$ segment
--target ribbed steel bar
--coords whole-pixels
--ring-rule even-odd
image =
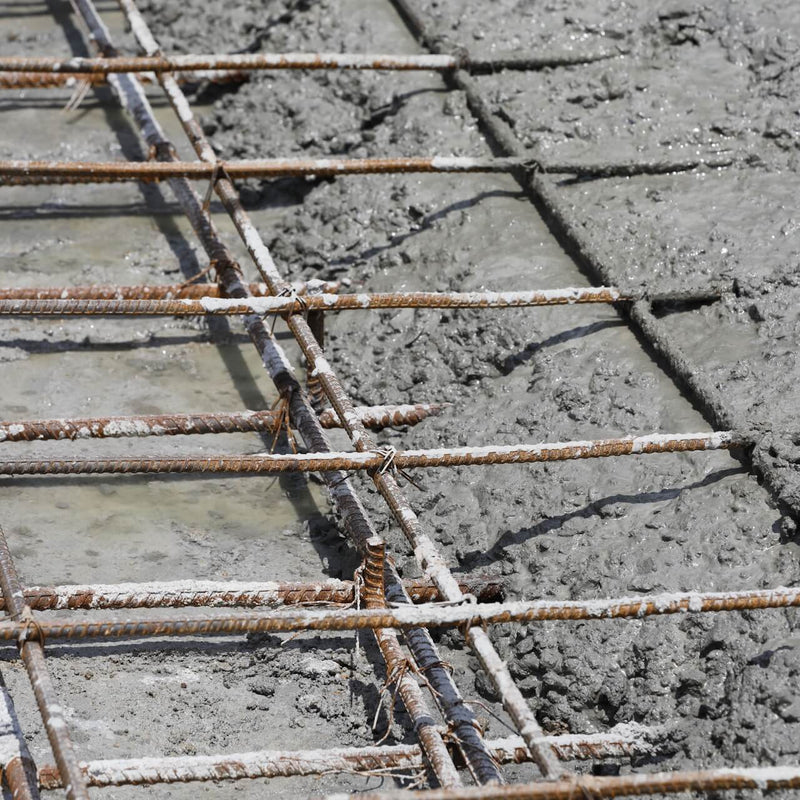
[[[717,450],[748,446],[752,441],[731,432],[666,434],[588,441],[560,442],[541,444],[446,448],[431,450],[388,451],[379,449],[352,453],[318,452],[303,454],[262,454],[258,455],[164,458],[135,458],[51,460],[34,459],[0,460],[0,475],[60,474],[207,473],[275,474],[289,472],[320,472],[366,470],[375,478],[381,478],[395,469],[501,465],[667,453]]]
[[[72,57],[68,58],[8,56],[0,58],[0,72],[32,72],[66,74],[83,73],[98,74],[121,73],[184,73],[188,71],[225,70],[314,70],[325,69],[405,71],[415,70],[442,71],[464,68],[479,72],[507,69],[525,70],[584,63],[611,58],[619,55],[619,50],[584,54],[573,52],[532,55],[513,54],[473,59],[466,63],[462,57],[450,55],[407,54],[285,53],[200,54],[100,57],[94,58]]]
[[[224,172],[232,180],[251,178],[266,179],[285,177],[333,177],[345,175],[438,173],[489,173],[522,171],[536,171],[551,174],[568,174],[595,178],[678,172],[701,168],[715,169],[731,166],[736,162],[731,156],[694,157],[681,160],[663,160],[619,164],[604,162],[592,163],[540,162],[528,157],[475,157],[436,156],[430,157],[342,158],[334,157],[311,159],[271,159],[197,162],[160,162],[154,161],[120,162],[0,161],[0,186],[100,183],[135,181],[161,181],[176,178],[195,180],[212,180]]]
[[[153,300],[184,298],[220,297],[220,287],[215,283],[184,283],[180,284],[121,286],[106,286],[98,285],[63,287],[8,287],[0,288],[0,299],[8,300],[83,299],[88,300],[119,300],[130,299]],[[312,288],[319,288],[324,294],[333,294],[339,291],[342,282],[313,280],[306,282],[293,282],[290,289],[299,296],[303,296]],[[247,287],[251,295],[258,297],[270,295],[267,285],[263,283],[251,283]]]
[[[406,659],[395,632],[390,630],[377,630],[375,637],[390,674],[400,674],[395,680],[398,693],[408,712],[429,764],[441,786],[459,786],[462,781],[430,713],[419,685],[401,668]],[[330,450],[325,432],[294,374],[291,366],[260,317],[252,316],[245,319],[245,326],[263,361],[265,367],[281,395],[289,399],[290,419],[309,448],[316,451]],[[229,249],[224,245],[204,205],[187,180],[175,179],[170,184],[210,259],[216,262],[219,282],[229,297],[248,297],[249,293],[241,278],[241,273]],[[129,112],[148,145],[153,148],[159,160],[168,161],[178,160],[173,147],[164,135],[139,84],[133,76],[109,77],[124,110]],[[367,512],[344,473],[326,473],[323,477],[327,484],[332,504],[351,540],[359,549],[375,533]],[[105,56],[117,55],[108,33],[91,0],[73,0],[76,10],[89,28],[92,39]],[[159,81],[167,93],[183,97],[180,87],[170,74],[159,74]],[[138,26],[140,36],[143,22],[134,18],[132,24]],[[189,109],[188,120],[194,122]],[[283,287],[291,292],[291,285]]]
[[[39,796],[35,764],[31,756],[17,717],[12,698],[5,685],[0,677],[0,772],[5,778],[12,800],[38,800]]]
[[[5,611],[12,621],[6,624],[12,625],[17,629],[14,638],[18,643],[21,657],[29,677],[37,703],[67,796],[71,800],[88,800],[88,792],[84,778],[77,761],[65,719],[63,709],[59,702],[45,662],[42,635],[29,607],[25,601],[23,588],[16,570],[4,532],[0,526],[0,584],[6,605]]]
[[[40,299],[0,300],[0,316],[124,316],[166,316],[280,314],[301,312],[414,308],[445,309],[495,309],[634,301],[643,297],[612,287],[599,287],[571,288],[548,290],[449,292],[408,292],[341,294],[313,294],[295,297],[257,297],[242,299],[209,297],[174,299]],[[700,291],[696,293],[682,292],[648,298],[657,301],[661,299],[703,301],[720,298],[720,291]]]
[[[369,792],[358,794],[359,800],[458,800],[573,800],[577,797],[603,798],[688,792],[716,792],[730,790],[756,790],[762,792],[800,788],[800,766],[790,765],[749,768],[724,768],[700,771],[651,773],[611,777],[582,775],[568,780],[546,781],[530,784],[518,784],[500,787],[468,787],[456,792],[445,790],[425,790],[412,793],[403,791]],[[351,794],[333,793],[324,796],[323,800],[351,800]]]
[[[156,608],[221,607],[251,608],[311,604],[351,605],[355,601],[354,582],[329,579],[313,583],[284,582],[182,581],[142,583],[36,586],[26,588],[24,594],[26,602],[33,610],[82,610]],[[497,602],[503,599],[503,585],[498,579],[477,577],[460,583],[462,590],[475,596],[479,602]],[[407,580],[401,584],[413,603],[425,603],[439,601],[442,597],[432,582]],[[0,609],[5,607],[5,600],[0,597]]]
[[[515,601],[502,603],[453,605],[446,603],[357,610],[336,608],[330,609],[307,608],[247,614],[235,614],[177,619],[132,618],[120,620],[109,619],[61,620],[36,621],[37,634],[52,639],[169,637],[232,635],[270,632],[323,631],[429,627],[448,628],[524,622],[629,619],[672,614],[774,609],[800,606],[800,587],[777,587],[772,589],[731,592],[679,592],[656,595],[579,601]],[[12,640],[31,630],[28,621],[0,621],[0,640]]]
[[[0,89],[39,89],[67,87],[71,88],[81,83],[88,83],[94,86],[107,84],[107,78],[105,73],[18,72],[0,72]],[[195,71],[179,73],[176,77],[181,84],[195,84],[206,82],[218,84],[222,83],[243,82],[249,79],[251,72],[239,70],[199,70]],[[138,76],[143,83],[156,83],[155,75],[142,73]]]
[[[415,744],[390,746],[334,749],[309,751],[262,751],[221,755],[102,760],[81,763],[81,767],[90,786],[150,785],[163,783],[284,777],[342,772],[365,772],[417,770],[424,766],[421,748]],[[561,760],[624,758],[651,754],[654,749],[650,741],[653,732],[635,725],[622,725],[604,733],[551,736],[547,739]],[[521,737],[511,736],[486,742],[493,756],[501,764],[530,762],[531,757]],[[57,771],[53,766],[45,765],[38,770],[38,781],[42,789],[55,789],[61,786]]]
[[[101,438],[137,437],[212,434],[244,432],[272,432],[280,422],[280,414],[271,410],[257,411],[122,416],[66,419],[0,421],[0,442]],[[358,407],[357,411],[366,427],[376,429],[397,426],[415,425],[427,417],[440,414],[448,404],[403,404],[397,405]],[[319,418],[324,428],[341,427],[338,418],[327,410]]]

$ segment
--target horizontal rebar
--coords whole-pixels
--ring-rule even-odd
[[[572,52],[498,56],[472,59],[468,62],[459,56],[418,54],[275,53],[213,54],[191,54],[148,56],[120,56],[108,58],[73,57],[69,58],[8,56],[0,58],[0,72],[36,72],[70,74],[77,73],[99,74],[148,72],[152,73],[218,70],[274,70],[301,69],[305,70],[338,69],[408,71],[412,70],[443,71],[464,68],[477,72],[507,69],[525,70],[584,63],[612,58],[620,54],[619,50],[583,54]]]
[[[536,783],[501,786],[467,787],[454,791],[446,789],[423,790],[412,793],[403,791],[369,792],[358,794],[359,800],[471,800],[573,800],[577,797],[606,798],[626,796],[753,789],[763,791],[800,788],[800,765],[746,768],[722,768],[713,770],[635,774],[614,777],[582,775],[565,780],[547,780]],[[351,794],[335,793],[326,795],[323,800],[351,800]]]
[[[88,610],[138,608],[223,607],[251,608],[324,603],[348,606],[355,601],[354,582],[329,579],[312,583],[285,582],[183,581],[140,583],[46,586],[27,587],[23,593],[27,602],[33,610]],[[503,597],[503,585],[498,579],[478,577],[461,582],[462,590],[475,596],[479,602],[496,602]],[[442,599],[438,589],[429,581],[406,580],[402,585],[414,603],[427,603]],[[5,607],[4,599],[0,596],[0,609]]]
[[[95,300],[118,300],[131,299],[154,300],[184,298],[219,297],[221,292],[217,283],[183,283],[181,284],[118,286],[108,285],[95,285],[64,287],[0,287],[0,300],[82,299]],[[338,292],[342,284],[338,281],[311,280],[291,283],[292,291],[301,296],[312,290],[330,294]],[[257,296],[270,296],[270,291],[266,284],[262,282],[247,285],[251,294]]]
[[[259,297],[240,299],[209,297],[172,299],[0,299],[0,315],[19,316],[122,316],[126,315],[161,316],[283,314],[307,311],[326,311],[422,308],[438,309],[511,308],[598,303],[632,302],[644,298],[644,293],[631,293],[612,287],[569,288],[550,290],[449,292],[411,292],[336,294],[315,294],[299,297]],[[701,290],[695,293],[682,292],[646,297],[649,301],[679,300],[706,301],[720,298],[719,290]]]
[[[777,587],[772,589],[714,593],[678,592],[647,596],[579,601],[518,601],[480,605],[469,603],[458,605],[447,603],[360,610],[311,608],[302,610],[267,612],[249,615],[238,614],[178,619],[127,619],[123,620],[37,621],[36,631],[46,638],[63,639],[229,635],[305,631],[337,631],[386,628],[407,629],[417,627],[466,627],[524,622],[623,619],[640,619],[647,616],[690,613],[755,610],[800,606],[800,587]],[[3,620],[0,624],[0,640],[15,639],[28,630],[28,623]]]
[[[165,458],[78,459],[64,460],[21,459],[0,461],[0,475],[64,474],[211,473],[273,474],[288,472],[316,472],[370,470],[390,471],[396,469],[499,465],[650,454],[714,450],[747,446],[751,441],[732,432],[666,434],[587,441],[562,442],[526,445],[444,448],[430,450],[339,452],[296,454],[261,454],[257,455]]]
[[[38,89],[72,87],[82,83],[88,83],[92,85],[103,85],[107,83],[106,73],[64,73],[42,72],[0,72],[0,89]],[[195,84],[206,82],[217,84],[221,83],[242,82],[249,79],[251,73],[241,70],[197,70],[174,75],[180,84]],[[143,83],[157,83],[155,75],[144,73],[139,76]]]
[[[285,777],[343,772],[369,772],[379,770],[417,770],[424,766],[421,748],[417,744],[305,751],[264,751],[222,755],[102,760],[80,763],[88,784],[95,787],[217,780]],[[618,726],[605,733],[593,734],[571,734],[545,737],[561,760],[575,760],[634,757],[652,753],[652,730],[632,724]],[[532,758],[521,736],[510,736],[486,742],[493,757],[500,763],[527,763]],[[41,789],[57,789],[62,785],[54,766],[46,765],[37,770]]]
[[[274,432],[281,423],[281,415],[274,410],[248,411],[237,412],[207,412],[191,414],[166,414],[64,419],[6,421],[0,422],[0,442],[103,438],[214,434],[245,432]],[[440,414],[449,404],[404,404],[396,405],[358,407],[356,411],[367,428],[378,429],[395,426],[415,425],[427,417]],[[321,425],[326,428],[341,427],[337,416],[326,409],[320,416]]]
[[[362,174],[462,173],[483,173],[508,172],[523,169],[559,174],[573,174],[585,177],[605,177],[685,171],[700,167],[717,168],[730,166],[735,162],[731,156],[695,157],[681,160],[615,164],[606,162],[577,164],[540,162],[531,157],[472,157],[439,156],[431,157],[280,159],[245,160],[206,162],[158,161],[112,162],[0,161],[0,185],[31,185],[65,183],[95,183],[137,181],[156,181],[184,178],[194,180],[209,180],[225,173],[229,179],[296,177],[310,176],[323,177]]]

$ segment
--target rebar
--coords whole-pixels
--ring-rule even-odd
[[[421,800],[572,800],[576,797],[609,798],[635,795],[674,794],[685,792],[703,792],[753,789],[761,792],[800,788],[800,766],[790,765],[750,768],[722,768],[713,770],[638,774],[611,777],[582,775],[568,780],[546,781],[530,784],[518,784],[501,787],[468,787],[455,792],[442,789],[424,790],[412,793],[402,791],[368,792],[357,795],[360,800],[410,800],[415,797]],[[350,794],[335,793],[326,795],[323,800],[350,800]]]
[[[16,570],[4,532],[0,526],[0,584],[5,602],[5,611],[13,622],[0,624],[12,624],[18,631],[13,638],[17,640],[21,657],[29,677],[37,703],[67,796],[71,800],[88,800],[88,792],[83,775],[79,768],[65,719],[63,709],[59,702],[45,661],[42,634],[39,623],[33,619],[32,611],[25,601],[23,588]]]
[[[421,157],[282,159],[237,160],[229,161],[217,160],[196,162],[164,161],[114,162],[0,161],[0,186],[101,183],[136,181],[148,182],[182,178],[193,180],[216,181],[223,173],[231,180],[251,178],[308,177],[327,178],[346,175],[439,173],[503,173],[519,171],[564,174],[595,178],[678,172],[700,168],[715,169],[733,166],[736,162],[732,156],[724,155],[652,162],[600,163],[572,163],[540,162],[531,157],[468,157],[446,156]]]
[[[504,69],[527,70],[604,60],[619,55],[619,50],[583,54],[575,52],[529,55],[511,54],[504,56],[471,59],[468,63],[461,57],[452,55],[307,53],[194,54],[94,58],[22,57],[7,56],[0,58],[0,72],[18,72],[72,74],[78,73],[99,74],[122,73],[182,73],[194,71],[229,70],[286,70],[291,69],[314,70],[326,69],[408,71],[412,70],[443,71],[464,68],[477,72],[495,71]]]
[[[288,361],[260,317],[246,317],[245,327],[260,355],[266,369],[282,396],[289,398],[290,418],[308,446],[317,451],[330,450],[325,433],[298,382]],[[249,293],[241,278],[241,273],[230,251],[221,240],[204,204],[186,180],[176,179],[170,184],[209,257],[218,264],[218,280],[228,296],[247,297]],[[461,782],[458,773],[430,714],[419,686],[406,674],[397,681],[398,692],[408,712],[429,764],[442,786],[459,786]],[[123,107],[128,111],[149,146],[153,148],[157,158],[166,161],[177,160],[174,148],[162,131],[138,82],[130,76],[109,79]],[[324,474],[334,509],[341,517],[345,529],[353,542],[359,547],[374,534],[374,529],[363,505],[344,474]],[[105,56],[116,54],[107,31],[90,0],[74,0],[76,9],[89,28],[93,40]],[[377,631],[375,636],[389,672],[399,669],[405,658],[394,631]],[[172,105],[184,98],[179,86],[170,74],[159,74],[159,80]],[[188,104],[180,118],[184,127],[202,139],[203,133],[196,124]],[[138,37],[147,31],[145,23],[128,9],[126,13]]]
[[[304,751],[267,751],[208,756],[195,756],[102,760],[81,763],[81,767],[90,786],[150,785],[163,783],[284,777],[342,772],[369,772],[379,770],[417,770],[424,766],[422,751],[418,744]],[[654,751],[650,742],[651,730],[634,725],[621,725],[605,733],[550,736],[547,740],[562,760],[621,758],[646,755]],[[494,758],[501,764],[529,762],[531,757],[521,737],[512,736],[486,742]],[[41,789],[55,789],[62,786],[57,771],[53,766],[45,765],[38,770],[38,781]]]
[[[20,727],[12,699],[4,683],[0,677],[0,772],[5,778],[12,800],[38,800],[39,796],[36,769]]]
[[[386,552],[385,542],[379,537],[373,537],[366,542],[363,566],[363,589],[362,594],[366,608],[380,608],[385,606],[385,597],[384,576]]]
[[[368,471],[374,476],[383,477],[389,469],[402,470],[417,468],[506,465],[608,457],[716,450],[750,446],[751,440],[732,432],[665,434],[602,440],[475,447],[443,448],[427,450],[387,451],[379,449],[352,453],[316,452],[301,454],[274,454],[165,458],[139,458],[48,460],[36,459],[0,460],[0,475],[52,475],[162,473],[216,473],[271,474],[295,472]]]
[[[104,85],[108,82],[106,73],[12,72],[0,72],[0,89],[41,89],[66,87],[71,88],[81,83],[87,83],[93,86]],[[243,82],[249,79],[251,72],[239,70],[199,70],[179,73],[176,78],[180,83],[193,85],[205,82],[217,84]],[[141,73],[139,78],[144,83],[152,84],[157,82],[155,76]]]
[[[192,414],[164,414],[63,419],[7,421],[0,423],[0,442],[103,438],[114,438],[213,434],[247,432],[274,432],[280,421],[280,413],[270,410],[232,412],[207,412]],[[366,427],[380,429],[396,426],[412,426],[431,416],[440,414],[448,404],[405,404],[398,405],[358,407],[357,411]],[[325,410],[319,420],[324,428],[340,427],[339,419],[333,414]]]
[[[59,639],[213,636],[306,631],[339,631],[388,628],[405,629],[420,627],[463,628],[470,630],[475,626],[523,622],[628,619],[684,613],[707,613],[784,608],[800,606],[800,588],[778,587],[773,589],[713,593],[679,592],[648,596],[580,601],[518,601],[480,605],[472,603],[453,605],[446,603],[359,610],[309,608],[297,611],[277,611],[248,615],[238,614],[178,619],[141,619],[64,621],[58,620],[36,621],[37,631],[46,638]],[[28,622],[0,621],[0,640],[12,640],[29,630]]]
[[[295,297],[257,297],[242,299],[209,297],[172,299],[0,299],[0,315],[19,316],[168,316],[278,314],[310,312],[310,316],[332,311],[416,308],[445,309],[496,309],[600,303],[632,302],[645,297],[612,287],[571,288],[546,290],[451,292],[411,292],[336,294],[311,294]],[[651,301],[704,301],[720,298],[720,290],[700,290],[696,292],[681,292],[647,297]]]
[[[329,579],[315,583],[269,582],[197,581],[192,580],[167,582],[46,586],[34,586],[26,588],[24,594],[27,603],[33,610],[88,610],[150,608],[223,607],[252,608],[287,605],[322,604],[349,606],[355,601],[354,582]],[[504,592],[502,583],[497,579],[480,577],[461,581],[462,590],[475,596],[479,602],[496,602],[502,600]],[[402,585],[412,602],[418,604],[438,601],[442,598],[436,587],[429,581],[406,580]],[[5,608],[5,600],[0,596],[0,608]]]
[[[220,287],[215,283],[187,283],[164,285],[102,286],[98,285],[65,287],[10,287],[0,288],[0,300],[84,299],[89,300],[109,300],[140,299],[151,300],[185,298],[214,297],[220,296]],[[314,280],[305,282],[292,282],[291,291],[300,296],[304,295],[312,288],[319,288],[324,294],[335,294],[342,285],[340,281],[321,281]],[[249,293],[257,297],[270,295],[269,290],[265,283],[252,283],[247,286]]]

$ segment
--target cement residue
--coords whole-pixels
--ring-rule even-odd
[[[793,524],[756,480],[724,452],[419,473],[425,492],[406,487],[421,518],[458,572],[502,573],[513,597],[587,598],[673,590],[716,590],[789,585],[799,579]],[[538,310],[348,313],[328,318],[330,360],[357,403],[450,400],[452,410],[409,431],[383,433],[380,442],[406,447],[564,440],[631,433],[703,430],[709,427],[609,307],[574,307]],[[492,636],[547,731],[600,731],[623,721],[666,725],[671,729],[657,768],[797,761],[794,611],[627,621],[497,627]],[[363,290],[552,288],[587,283],[511,179],[500,176],[369,177],[252,184],[247,195],[262,233],[287,277],[346,277]],[[778,367],[738,380],[718,367],[724,358],[748,358],[753,370],[796,328],[784,287],[792,257],[735,214],[735,194],[724,188],[718,217],[701,198],[727,181],[741,181],[743,197],[762,172],[733,172],[702,178],[690,176],[580,184],[560,190],[598,249],[623,279],[661,290],[722,276],[743,282],[752,271],[738,268],[755,252],[774,291],[674,314],[676,336],[734,403],[789,406],[792,338],[786,341],[784,400],[764,389]],[[168,657],[120,648],[116,697],[140,698],[128,682],[132,672],[145,671],[147,692],[140,708],[120,710],[120,754],[210,752],[267,746],[296,747],[370,743],[375,738],[366,725],[378,704],[376,677],[362,666],[350,667],[352,636],[319,650],[303,638],[281,648],[273,638],[231,648],[180,649]],[[202,121],[224,156],[487,154],[487,149],[459,93],[446,93],[436,75],[271,74],[219,96]],[[756,69],[725,61],[739,23],[703,8],[665,10],[643,2],[613,14],[600,4],[576,3],[531,17],[520,4],[439,4],[439,15],[479,43],[531,47],[581,33],[580,45],[642,45],[670,76],[694,74],[696,113],[727,119],[727,92],[744,92]],[[703,139],[682,116],[682,92],[672,91],[670,120],[642,121],[633,105],[630,130],[622,122],[640,70],[638,49],[630,61],[526,75],[491,76],[481,80],[524,141],[534,116],[549,125],[552,148],[571,146],[574,125],[594,126],[595,132],[573,154],[610,156],[613,134],[650,154],[669,144],[729,146],[728,133]],[[257,23],[245,8],[225,9],[192,2],[145,7],[165,50],[306,49],[412,52],[416,47],[387,5],[365,10],[361,3],[270,4]],[[211,556],[217,538],[208,530],[210,568],[198,557],[190,565],[200,579],[248,561],[256,578],[283,578],[276,570],[301,565],[303,551],[291,536],[258,549]],[[456,632],[440,637],[460,687],[498,712],[493,692]],[[99,720],[103,698],[72,670],[81,657],[72,655],[60,679],[80,720]],[[417,574],[408,547],[387,523],[386,509],[365,484],[364,496],[406,576]],[[707,63],[687,57],[708,44],[726,87],[730,70],[740,70],[721,101],[705,109]],[[328,574],[353,566],[348,553],[329,528]],[[108,754],[104,733],[86,723],[83,747],[93,754]],[[769,215],[773,200],[764,180],[753,193]],[[270,786],[270,791],[301,796],[309,783]],[[786,153],[771,139],[764,152],[779,166]],[[551,99],[543,108],[517,91],[521,86]],[[615,73],[604,83],[604,70],[629,70],[618,97]],[[538,22],[507,35],[513,15]],[[231,482],[243,493],[260,491],[256,480]],[[706,220],[718,219],[725,230],[710,239]],[[226,506],[223,524],[236,524],[241,511]],[[489,735],[504,735],[504,723],[490,719]],[[557,121],[565,102],[576,119]],[[758,141],[750,130],[736,148]],[[568,103],[571,91],[591,99]],[[646,194],[656,186],[663,203]]]

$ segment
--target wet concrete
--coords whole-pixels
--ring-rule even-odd
[[[522,143],[543,158],[648,157],[659,153],[732,150],[747,163],[722,172],[563,184],[557,193],[619,283],[661,291],[735,278],[738,290],[721,303],[669,314],[670,334],[749,427],[771,438],[794,431],[796,234],[791,204],[793,137],[765,135],[794,72],[772,76],[773,52],[792,53],[790,6],[749,4],[551,3],[545,10],[515,1],[486,5],[418,3],[454,41],[479,54],[513,49],[618,47],[630,52],[619,60],[565,69],[483,76],[481,86]],[[501,572],[515,597],[586,598],[665,590],[715,590],[790,585],[798,579],[794,519],[743,465],[725,452],[424,473],[424,492],[407,487],[413,503],[458,572]],[[406,311],[331,315],[328,324],[331,360],[356,403],[449,400],[454,409],[410,431],[383,433],[381,441],[400,447],[501,443],[709,429],[710,423],[611,307],[491,311]],[[607,623],[551,624],[494,629],[493,637],[547,731],[596,731],[626,720],[667,727],[662,753],[639,769],[796,762],[796,614],[792,611]],[[146,755],[369,743],[380,678],[366,662],[353,663],[352,636],[315,641],[303,637],[281,647],[275,639],[154,649],[120,645],[49,650],[82,755]],[[352,571],[352,555],[337,536],[315,483],[285,487],[259,479],[6,481],[4,522],[26,581],[110,580],[179,577],[315,578]],[[555,288],[588,281],[511,177],[501,176],[373,176],[324,181],[247,182],[242,195],[285,275],[292,278],[345,277],[366,290]],[[247,341],[212,342],[201,324],[171,321],[9,324],[4,329],[4,417],[73,415],[263,406],[274,398]],[[221,156],[487,154],[489,149],[459,92],[447,92],[436,74],[262,74],[234,91],[205,90],[198,98],[205,128]],[[198,249],[172,207],[132,186],[2,190],[4,228],[13,231],[3,257],[9,284],[157,281],[192,267]],[[388,3],[365,8],[359,2],[280,2],[229,9],[194,1],[142,6],[165,51],[314,50],[416,52],[417,46]],[[91,99],[78,116],[43,107],[39,98],[65,98],[62,91],[12,96],[0,144],[5,152],[89,158],[120,158],[119,137],[131,144],[122,119]],[[254,435],[202,440],[83,444],[84,452],[254,452],[264,446]],[[465,694],[486,704],[489,735],[506,733],[502,712],[456,633],[441,640]],[[305,796],[331,786],[375,786],[379,780],[327,779],[168,789],[174,797],[190,793]],[[364,484],[366,500],[406,576],[417,575],[414,561],[376,495]],[[12,660],[4,667],[37,755],[46,752],[20,669]],[[786,475],[785,501],[794,487],[793,442],[784,438],[758,455],[774,459]],[[60,47],[50,19],[36,17],[25,47]],[[40,399],[43,382],[63,384],[56,398]]]

